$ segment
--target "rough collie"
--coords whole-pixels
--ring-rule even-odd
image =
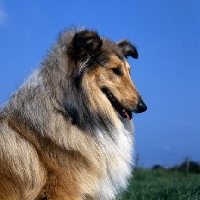
[[[0,200],[33,200],[37,199],[58,200],[113,200],[121,190],[127,188],[127,180],[131,176],[133,145],[133,135],[132,112],[139,113],[146,111],[147,107],[143,101],[131,79],[130,72],[130,66],[125,59],[129,56],[135,58],[139,57],[135,46],[125,39],[116,43],[99,36],[97,32],[89,30],[64,30],[58,37],[56,42],[43,60],[39,69],[33,72],[27,80],[12,96],[2,109],[0,115]]]

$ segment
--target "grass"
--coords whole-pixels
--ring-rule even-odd
[[[119,196],[118,200],[200,200],[200,174],[188,174],[187,176],[183,173],[160,169],[158,170],[149,170],[139,169],[133,173],[133,177],[130,181],[129,189]]]

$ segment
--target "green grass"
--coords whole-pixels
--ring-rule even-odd
[[[181,172],[176,172],[165,170],[149,170],[139,169],[133,173],[133,177],[130,181],[130,185],[127,191],[125,191],[117,200],[200,200],[200,174],[188,174],[187,176]]]

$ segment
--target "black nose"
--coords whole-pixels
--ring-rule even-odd
[[[146,105],[142,99],[140,99],[136,107],[135,113],[136,112],[137,113],[141,113],[146,111],[147,110],[147,106]]]

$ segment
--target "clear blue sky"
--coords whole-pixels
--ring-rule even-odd
[[[102,35],[116,41],[126,38],[132,41],[137,46],[139,53],[139,60],[129,60],[132,66],[131,73],[134,81],[148,106],[148,111],[142,114],[134,115],[135,129],[136,151],[140,156],[139,165],[143,167],[150,167],[156,164],[171,166],[175,164],[180,164],[188,155],[192,160],[200,162],[200,1],[196,0],[140,0],[116,0],[104,1],[86,0],[82,1],[78,0],[61,0],[57,1],[47,0],[0,0],[0,105],[7,101],[9,97],[20,85],[33,69],[37,68],[42,58],[55,40],[58,33],[65,28],[74,25],[96,30]]]

